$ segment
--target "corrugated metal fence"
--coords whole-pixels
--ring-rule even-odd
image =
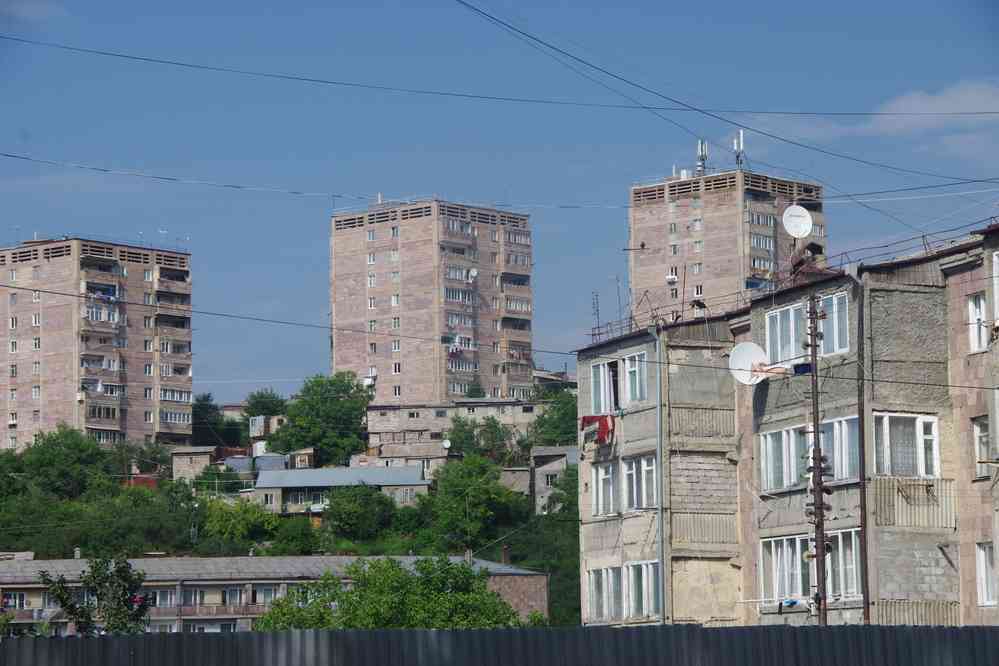
[[[457,631],[388,630],[370,631],[299,631],[276,633],[182,634],[151,634],[137,637],[73,638],[17,638],[0,642],[0,666],[396,666],[655,666],[924,666],[989,665],[999,663],[999,628],[983,627],[944,628],[926,627],[843,626],[824,629],[777,627],[703,628],[689,624],[663,627],[481,630]]]

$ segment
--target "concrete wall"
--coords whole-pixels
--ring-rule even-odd
[[[523,619],[527,619],[530,614],[535,612],[547,617],[549,610],[548,585],[548,575],[494,575],[489,577],[487,581],[488,588],[501,596]]]

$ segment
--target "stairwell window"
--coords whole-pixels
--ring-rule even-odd
[[[375,239],[375,231],[374,229],[371,229],[367,230],[367,240],[370,241],[374,241]]]
[[[699,262],[692,264],[692,272],[694,275],[698,275],[702,273],[703,264]]]
[[[368,297],[368,310],[372,310],[376,308],[376,302],[375,297]]]
[[[678,256],[679,254],[679,245],[677,244],[670,244],[670,252],[671,256]]]
[[[997,606],[996,580],[994,558],[994,547],[993,542],[976,543],[978,606]]]
[[[820,425],[820,441],[823,455],[827,458],[829,467],[833,474],[833,479],[857,479],[859,472],[859,440],[858,421],[856,417],[827,421]]]
[[[604,463],[593,465],[591,470],[592,476],[592,515],[611,515],[618,512],[617,470],[617,463]]]
[[[987,415],[972,419],[972,428],[973,440],[976,463],[976,477],[990,477],[994,466],[985,464],[979,461],[995,461],[999,456],[999,447],[991,445],[989,434],[989,418]]]
[[[39,337],[33,337],[32,342],[32,349],[35,350],[40,350],[41,348],[41,338]]]
[[[693,243],[693,253],[703,253],[704,242],[703,240],[694,240]]]
[[[986,301],[984,291],[969,296],[968,307],[969,349],[970,353],[985,351],[988,347],[989,336],[988,325],[986,318]]]
[[[375,332],[377,323],[376,320],[369,320],[368,323],[368,331],[371,332]]]
[[[589,571],[588,589],[589,595],[589,621],[596,622],[618,620],[622,618],[623,602],[622,567],[610,567]]]
[[[796,486],[802,483],[808,463],[806,459],[810,443],[810,438],[807,428],[803,426],[761,434],[761,483],[764,490],[778,490]]]
[[[372,288],[376,286],[376,273],[368,273],[367,284],[368,288]]]
[[[806,334],[805,309],[802,303],[782,308],[767,313],[766,340],[769,361],[774,364],[788,363],[793,359],[802,357],[805,352],[804,343]]]
[[[924,415],[894,414],[875,414],[874,421],[876,474],[904,477],[923,477],[934,478],[939,476],[939,442],[937,417]]]
[[[401,350],[401,341],[399,340],[393,340],[391,344],[391,351],[394,352],[400,352]]]
[[[616,361],[591,365],[591,409],[593,415],[606,414],[620,409],[618,372],[618,364]]]
[[[376,256],[374,252],[369,252],[367,256],[367,264],[371,265],[375,264],[375,258]]]
[[[396,293],[391,296],[391,306],[396,307],[400,306],[401,299],[400,294]]]
[[[626,387],[626,403],[645,401],[647,397],[647,373],[646,352],[636,354],[625,357],[625,363],[627,380]]]

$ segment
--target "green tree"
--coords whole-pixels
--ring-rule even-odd
[[[499,483],[500,468],[486,458],[475,455],[467,455],[462,460],[449,462],[437,471],[435,478],[435,490],[432,494],[420,496],[419,502],[431,517],[427,527],[418,534],[418,540],[424,548],[436,553],[461,552],[468,548],[480,547],[497,536],[505,528],[523,521],[530,515],[529,499],[525,496],[514,492]]]
[[[455,415],[446,436],[452,443],[451,451],[460,455],[474,454],[483,456],[498,464],[506,466],[524,463],[524,458],[520,449],[514,446],[515,430],[509,426],[501,423],[494,417],[490,416],[480,421]]]
[[[324,529],[328,530],[337,536],[355,540],[367,540],[372,539],[384,532],[392,523],[396,509],[394,501],[375,487],[357,486],[336,488],[330,492],[328,505],[323,514]]]
[[[540,397],[547,402],[545,410],[536,417],[529,430],[529,437],[533,446],[557,446],[574,445],[578,442],[577,413],[577,397],[571,391],[564,389],[557,389],[543,392]]]
[[[467,391],[466,397],[471,398],[485,398],[486,394],[482,386],[479,376],[477,374],[471,382]]]
[[[73,499],[83,494],[96,477],[107,477],[109,456],[95,441],[76,430],[61,424],[56,431],[42,434],[22,455],[22,467],[28,483],[47,493],[62,499]],[[122,474],[120,469],[114,473]]]
[[[192,440],[196,445],[207,446],[227,446],[234,447],[239,446],[244,440],[244,429],[239,421],[224,418],[221,409],[215,402],[211,393],[203,393],[196,395],[192,407]]]
[[[285,415],[287,408],[287,401],[271,388],[266,388],[249,393],[246,399],[246,406],[244,410],[245,417],[262,416],[270,416]]]
[[[351,455],[364,449],[364,421],[367,406],[371,399],[371,391],[360,383],[352,372],[339,372],[331,377],[319,375],[307,379],[296,400],[287,406],[287,423],[273,435],[269,443],[271,449],[278,452],[287,452],[301,448],[315,447],[317,460],[320,465],[346,465]]]
[[[334,629],[333,608],[339,597],[342,587],[339,579],[327,571],[319,581],[296,586],[290,589],[285,596],[274,600],[267,612],[255,622],[254,628],[259,631],[282,631],[294,629]]]
[[[50,595],[58,604],[67,618],[74,623],[78,633],[85,636],[96,635],[101,627],[104,632],[111,634],[139,634],[145,630],[149,600],[139,593],[145,578],[144,573],[133,570],[126,558],[98,558],[89,561],[87,569],[81,577],[79,588],[70,588],[62,575],[54,579],[44,570],[39,572],[40,579]]]
[[[195,491],[202,493],[215,494],[237,494],[243,487],[244,480],[240,478],[239,474],[227,466],[221,469],[213,464],[205,468],[194,480],[192,484]]]
[[[270,546],[266,551],[265,555],[297,555],[301,556],[314,554],[318,548],[318,536],[309,519],[303,516],[282,519],[277,529]]]
[[[241,500],[230,503],[220,500],[210,500],[207,504],[207,511],[205,521],[205,532],[207,536],[242,544],[250,544],[268,539],[275,533],[281,521],[280,517],[267,511],[257,503]]]

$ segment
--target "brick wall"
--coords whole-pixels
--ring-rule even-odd
[[[737,476],[737,467],[721,453],[687,452],[675,452],[670,458],[671,505],[673,510],[684,511],[692,510],[726,512],[736,510]]]
[[[488,580],[488,588],[497,593],[518,612],[522,618],[526,618],[534,611],[548,617],[548,576],[541,574],[534,575],[491,575]]]

